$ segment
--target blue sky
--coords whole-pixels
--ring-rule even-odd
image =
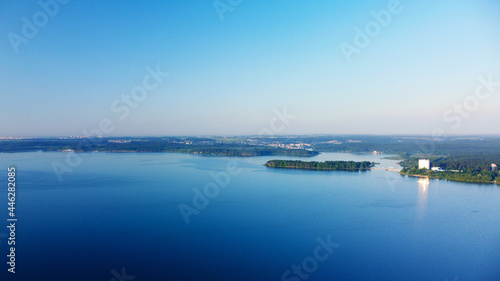
[[[111,120],[115,129],[108,135],[216,135],[257,134],[260,129],[268,127],[275,110],[285,109],[296,117],[278,134],[431,134],[437,127],[448,134],[499,134],[500,87],[463,116],[453,111],[447,117],[462,118],[460,126],[442,117],[444,113],[473,96],[481,75],[500,82],[500,4],[496,1],[400,1],[402,12],[393,15],[389,24],[382,27],[366,46],[348,62],[340,47],[343,42],[354,46],[355,28],[363,29],[373,18],[371,11],[387,10],[389,1],[243,1],[220,19],[212,1],[71,1],[58,5],[59,9],[34,36],[18,46],[18,54],[14,51],[9,34],[22,36],[23,16],[32,22],[34,15],[43,10],[37,1],[7,1],[0,3],[1,62],[0,67],[0,136],[56,136],[81,135],[82,131],[97,128],[104,118]],[[141,84],[149,66],[170,73],[123,120],[111,108],[112,102]]]

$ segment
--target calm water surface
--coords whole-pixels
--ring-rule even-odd
[[[314,171],[272,169],[262,166],[267,160],[287,157],[265,157],[249,158],[205,157],[181,154],[117,154],[95,153],[84,155],[82,163],[59,182],[51,166],[56,161],[65,164],[67,153],[36,153],[0,154],[0,182],[5,183],[0,191],[2,205],[2,225],[6,225],[7,205],[7,167],[14,164],[17,169],[17,258],[15,278],[7,274],[7,260],[6,227],[0,228],[0,249],[2,258],[0,280],[113,280],[124,269],[127,276],[134,276],[136,280],[330,280],[500,280],[500,187],[433,180],[427,185],[418,182],[417,178],[402,177],[396,172],[377,170],[362,172]],[[228,163],[238,166],[239,173],[229,176],[229,184],[201,203],[208,205],[190,216],[188,225],[178,209],[181,203],[194,208],[195,189],[201,192],[207,184],[214,188],[215,182],[209,173],[217,173],[224,182]],[[306,160],[347,160],[380,162],[382,167],[398,167],[396,161],[379,159],[383,156],[326,153]],[[337,246],[329,251],[319,245],[329,240]],[[294,265],[302,267],[294,275]]]

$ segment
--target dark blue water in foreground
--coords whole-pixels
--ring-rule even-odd
[[[247,159],[170,154],[117,154],[95,153],[84,156],[82,163],[63,176],[63,182],[59,182],[52,168],[54,160],[64,164],[67,153],[40,153],[0,154],[1,209],[0,247],[1,255],[0,280],[132,280],[220,280],[422,280],[500,280],[500,187],[431,180],[429,185],[419,184],[417,178],[401,177],[397,173],[378,170],[357,173],[332,171],[328,172],[268,169],[262,165],[273,156]],[[16,275],[7,274],[6,216],[7,212],[6,169],[13,164],[17,169],[17,188]],[[193,207],[194,188],[200,191],[208,184],[215,186],[210,172],[227,173],[227,162],[235,162],[240,172],[230,176],[228,185],[207,199],[208,205],[186,223],[179,209],[180,202]],[[315,160],[375,160],[380,157],[371,155],[321,154]],[[383,167],[396,166],[395,161],[377,160]],[[218,174],[224,183],[228,178]],[[121,276],[123,267],[127,276]]]

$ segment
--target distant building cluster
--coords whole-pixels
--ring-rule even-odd
[[[341,144],[343,143],[336,140],[332,140],[330,141],[324,141],[319,143],[334,144]]]
[[[37,137],[0,137],[0,140],[17,140],[32,139],[37,139]]]
[[[172,143],[184,144],[188,145],[192,145],[194,143],[191,141],[172,141]]]
[[[129,143],[132,141],[130,140],[108,140],[109,143]]]
[[[305,146],[311,146],[310,144],[304,143],[289,144],[277,143],[272,143],[268,145],[271,147],[279,148],[294,149],[304,149]]]

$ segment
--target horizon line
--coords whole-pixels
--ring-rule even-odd
[[[500,134],[487,133],[483,134],[444,134],[441,136],[435,136],[427,134],[365,134],[361,133],[353,134],[333,134],[335,133],[327,134],[316,133],[318,134],[282,134],[266,135],[244,134],[210,134],[188,135],[121,135],[99,136],[64,135],[54,136],[0,136],[0,140],[3,139],[30,138],[76,138],[128,138],[126,137],[134,138],[140,138],[142,137],[147,138],[176,137],[257,137],[262,138],[285,137],[299,137],[308,136],[312,137],[327,136],[381,136],[394,137],[398,136],[401,137],[405,136],[416,137],[430,137],[438,139],[445,137],[500,137]]]

